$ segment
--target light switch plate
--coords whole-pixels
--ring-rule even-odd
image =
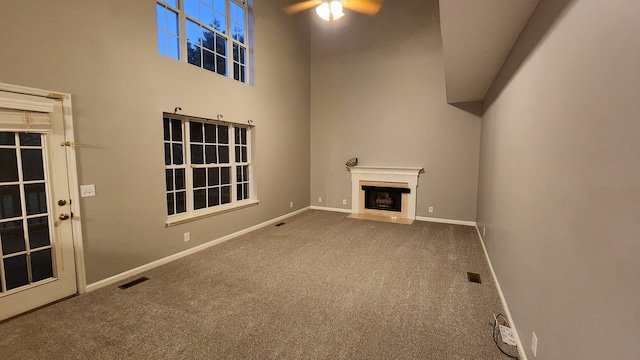
[[[83,197],[91,197],[96,196],[95,187],[94,183],[90,185],[81,185],[80,188],[80,196]]]

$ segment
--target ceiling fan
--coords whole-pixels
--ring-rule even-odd
[[[369,15],[375,15],[380,9],[384,0],[307,0],[290,5],[285,7],[284,10],[287,14],[294,14],[311,8],[316,6],[316,12],[319,17],[327,21],[337,20],[344,15],[343,8]]]

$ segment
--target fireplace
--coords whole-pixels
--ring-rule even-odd
[[[363,184],[362,189],[365,193],[365,198],[364,205],[365,209],[371,209],[387,211],[402,212],[402,193],[410,193],[410,188],[394,187],[387,187],[364,185]]]
[[[411,224],[415,220],[417,181],[422,168],[373,167],[365,166],[350,167],[352,182],[352,213],[350,217],[354,218]]]

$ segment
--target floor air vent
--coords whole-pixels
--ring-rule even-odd
[[[481,279],[479,274],[475,273],[467,272],[468,281],[470,282],[477,283],[481,284]]]
[[[281,222],[276,224],[274,225],[278,227],[284,225],[286,224],[284,222]]]
[[[117,287],[121,289],[126,289],[141,283],[150,279],[146,277],[142,277],[137,279],[136,279],[121,285]]]

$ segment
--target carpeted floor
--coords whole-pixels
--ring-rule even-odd
[[[507,359],[494,345],[490,324],[494,315],[503,311],[475,229],[471,227],[421,222],[409,226],[346,218],[347,214],[311,210],[285,220],[283,227],[269,226],[142,274],[151,279],[124,290],[111,286],[67,300],[0,324],[0,359]],[[483,284],[467,282],[467,272],[480,273]]]

